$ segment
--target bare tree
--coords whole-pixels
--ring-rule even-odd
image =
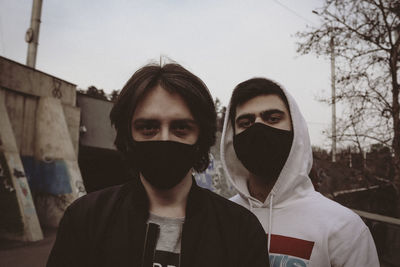
[[[321,19],[320,27],[311,27],[306,31],[297,33],[298,41],[298,52],[302,54],[315,53],[323,56],[335,53],[338,64],[336,81],[337,85],[337,102],[341,102],[344,109],[338,136],[344,139],[352,140],[361,148],[361,143],[376,142],[391,148],[393,155],[393,163],[395,167],[394,182],[399,193],[400,187],[400,122],[398,69],[400,40],[400,0],[326,0],[321,9],[314,11]],[[331,51],[330,41],[334,39],[334,50]]]
[[[120,92],[120,90],[113,90],[109,96],[109,100],[112,102],[116,102],[119,96]]]
[[[221,101],[217,98],[216,98],[214,102],[217,115],[217,130],[221,132],[222,132],[223,128],[224,118],[225,120],[226,107],[222,105]]]

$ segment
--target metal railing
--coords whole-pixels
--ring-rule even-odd
[[[362,211],[353,209],[353,211],[359,215],[365,222],[368,226],[374,239],[382,266],[400,266],[400,219],[390,217],[372,213]]]

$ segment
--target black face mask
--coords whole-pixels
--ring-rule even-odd
[[[193,166],[195,161],[196,149],[195,145],[191,145],[172,141],[140,141],[142,142],[133,141],[132,151],[128,153],[129,159],[132,163],[149,183],[156,188],[161,189],[170,189],[182,181],[188,172]]]
[[[254,125],[242,132],[234,136],[233,143],[236,154],[238,158],[249,171],[262,179],[266,181],[275,181],[278,177],[288,157],[291,147],[293,139],[293,132],[274,128],[261,123],[255,123]]]

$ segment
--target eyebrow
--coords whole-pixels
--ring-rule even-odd
[[[135,120],[134,120],[133,124],[136,125],[136,124],[153,123],[155,124],[160,122],[160,120],[153,118],[147,118],[149,119],[144,118],[140,118]],[[181,123],[196,124],[197,126],[197,122],[195,120],[191,119],[174,119],[176,120],[172,120],[171,123]]]
[[[132,124],[135,125],[139,124],[152,123],[154,124],[159,123],[159,120],[155,119],[146,119],[140,118],[135,120],[134,120]]]
[[[269,115],[277,113],[279,114],[283,114],[284,116],[285,112],[279,109],[270,109],[268,110],[267,110],[260,112],[260,115],[263,116]]]
[[[285,113],[285,112],[279,109],[270,109],[262,111],[259,113],[262,117],[271,115],[272,114],[276,114],[276,113],[284,115]],[[237,122],[243,119],[255,120],[255,113],[246,113],[241,115],[235,120],[237,124]]]

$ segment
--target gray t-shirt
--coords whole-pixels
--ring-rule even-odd
[[[158,224],[160,227],[160,231],[156,247],[156,251],[155,258],[153,266],[174,266],[178,267],[180,259],[181,243],[182,229],[185,218],[171,218],[158,216],[150,212],[148,222]]]

